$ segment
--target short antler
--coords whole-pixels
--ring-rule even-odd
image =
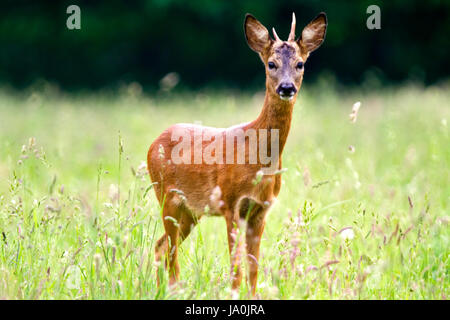
[[[276,41],[281,41],[281,40],[278,36],[274,28],[272,28],[272,31]]]
[[[296,23],[296,19],[295,14],[293,11],[292,17],[292,21],[291,28],[289,36],[288,41],[295,41],[295,35]]]

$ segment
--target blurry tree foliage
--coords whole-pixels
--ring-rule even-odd
[[[329,24],[325,43],[322,48],[314,53],[306,65],[306,77],[312,81],[323,75],[331,75],[344,84],[357,84],[374,78],[386,85],[411,79],[429,84],[445,79],[449,74],[450,1],[393,0],[389,1],[281,0],[131,0],[127,1],[109,0],[98,1],[76,0],[64,1],[3,0],[0,4],[0,84],[23,88],[43,79],[57,83],[65,89],[95,89],[125,83],[138,82],[147,90],[159,90],[161,78],[173,72],[179,77],[179,86],[189,89],[207,87],[229,87],[243,89],[263,87],[263,68],[257,56],[247,47],[243,31],[244,13],[251,13],[270,29],[274,26],[282,39],[288,38],[292,10],[297,14],[297,34],[320,11],[327,12]],[[66,28],[67,6],[75,4],[81,8],[81,30],[70,30]],[[372,3],[381,8],[381,30],[366,28],[367,8]]]

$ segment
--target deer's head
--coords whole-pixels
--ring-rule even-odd
[[[291,100],[296,96],[301,85],[304,71],[304,67],[309,54],[320,46],[324,40],[327,26],[327,21],[325,13],[321,13],[306,26],[303,30],[300,37],[296,38],[295,34],[296,22],[295,15],[293,12],[291,30],[287,41],[282,41],[278,36],[274,28],[273,31],[274,39],[271,38],[267,29],[257,20],[252,15],[247,14],[245,19],[244,26],[245,34],[247,42],[251,49],[258,53],[266,68],[266,86],[269,93],[277,96],[283,100]]]

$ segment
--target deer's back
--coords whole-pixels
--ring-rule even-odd
[[[201,215],[206,212],[213,215],[221,215],[227,210],[234,211],[241,200],[245,198],[253,199],[261,204],[277,195],[281,183],[280,176],[274,176],[264,177],[262,183],[255,184],[256,175],[262,166],[255,164],[248,164],[226,163],[226,134],[233,130],[244,129],[247,124],[238,125],[225,129],[186,124],[176,124],[165,130],[152,144],[148,153],[148,167],[152,182],[156,183],[154,187],[158,200],[162,204],[164,194],[166,194],[166,200],[178,204],[183,204],[191,211],[197,215]],[[194,146],[195,140],[194,135],[198,130],[211,136],[220,134],[223,138],[223,163],[204,164],[204,162],[195,164]],[[191,153],[190,163],[174,163],[173,154],[174,148],[180,143],[180,139],[172,140],[174,133],[178,134],[182,131],[190,137]],[[207,140],[202,142],[202,150],[212,142]],[[248,147],[247,149],[246,160],[248,160]]]

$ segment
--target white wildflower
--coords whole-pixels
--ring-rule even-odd
[[[354,237],[354,232],[352,228],[346,228],[340,232],[340,237],[345,240],[352,240]]]
[[[353,123],[355,123],[357,119],[358,112],[361,105],[361,102],[357,101],[359,102],[354,103],[352,108],[352,112],[349,114],[350,120]]]

